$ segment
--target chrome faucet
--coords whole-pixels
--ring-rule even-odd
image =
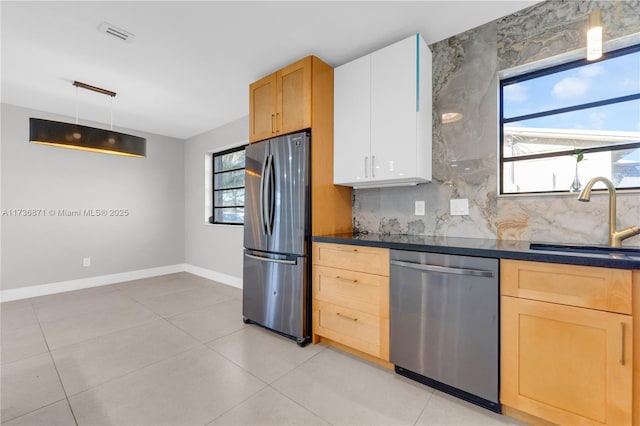
[[[589,202],[593,185],[598,181],[604,183],[608,191],[609,197],[609,228],[608,245],[611,247],[620,247],[623,240],[631,237],[640,234],[640,228],[637,226],[632,226],[618,231],[616,228],[616,192],[615,188],[610,180],[604,177],[594,177],[589,181],[581,192],[578,197],[578,201]]]

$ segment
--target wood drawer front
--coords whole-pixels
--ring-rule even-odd
[[[632,298],[632,274],[630,270],[626,270],[595,267],[510,260],[501,260],[501,294],[510,296],[601,310],[626,314],[631,314]]]
[[[380,358],[380,319],[378,316],[337,305],[317,300],[314,300],[314,305],[313,322],[314,332],[335,341]]]
[[[389,250],[380,248],[358,246],[342,244],[320,243],[314,243],[312,259],[313,264],[357,271],[386,276],[389,276]]]
[[[313,266],[313,298],[326,302],[345,306],[374,315],[379,315],[384,292],[388,292],[389,277],[341,269],[332,268],[321,266]]]

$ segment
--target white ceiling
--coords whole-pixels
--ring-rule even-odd
[[[80,1],[72,2],[50,1],[3,1],[1,5],[1,102],[74,117],[78,106],[80,119],[106,123],[110,121],[111,101],[109,97],[73,87],[71,83],[76,80],[117,92],[113,102],[114,126],[186,139],[248,114],[248,84],[302,57],[313,54],[335,67],[414,33],[421,33],[428,45],[535,4],[539,1],[339,1],[287,1],[283,2],[261,1]],[[96,28],[103,20],[136,35],[132,43],[123,42],[99,32]]]

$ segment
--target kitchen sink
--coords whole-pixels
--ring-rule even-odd
[[[580,253],[606,255],[614,255],[632,257],[640,257],[640,248],[625,248],[602,246],[595,246],[563,244],[530,243],[530,250],[548,251]]]

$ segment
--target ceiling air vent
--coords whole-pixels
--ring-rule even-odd
[[[102,21],[98,27],[99,31],[106,34],[110,36],[126,42],[131,43],[135,37],[133,33],[127,31],[117,27],[109,23]]]

